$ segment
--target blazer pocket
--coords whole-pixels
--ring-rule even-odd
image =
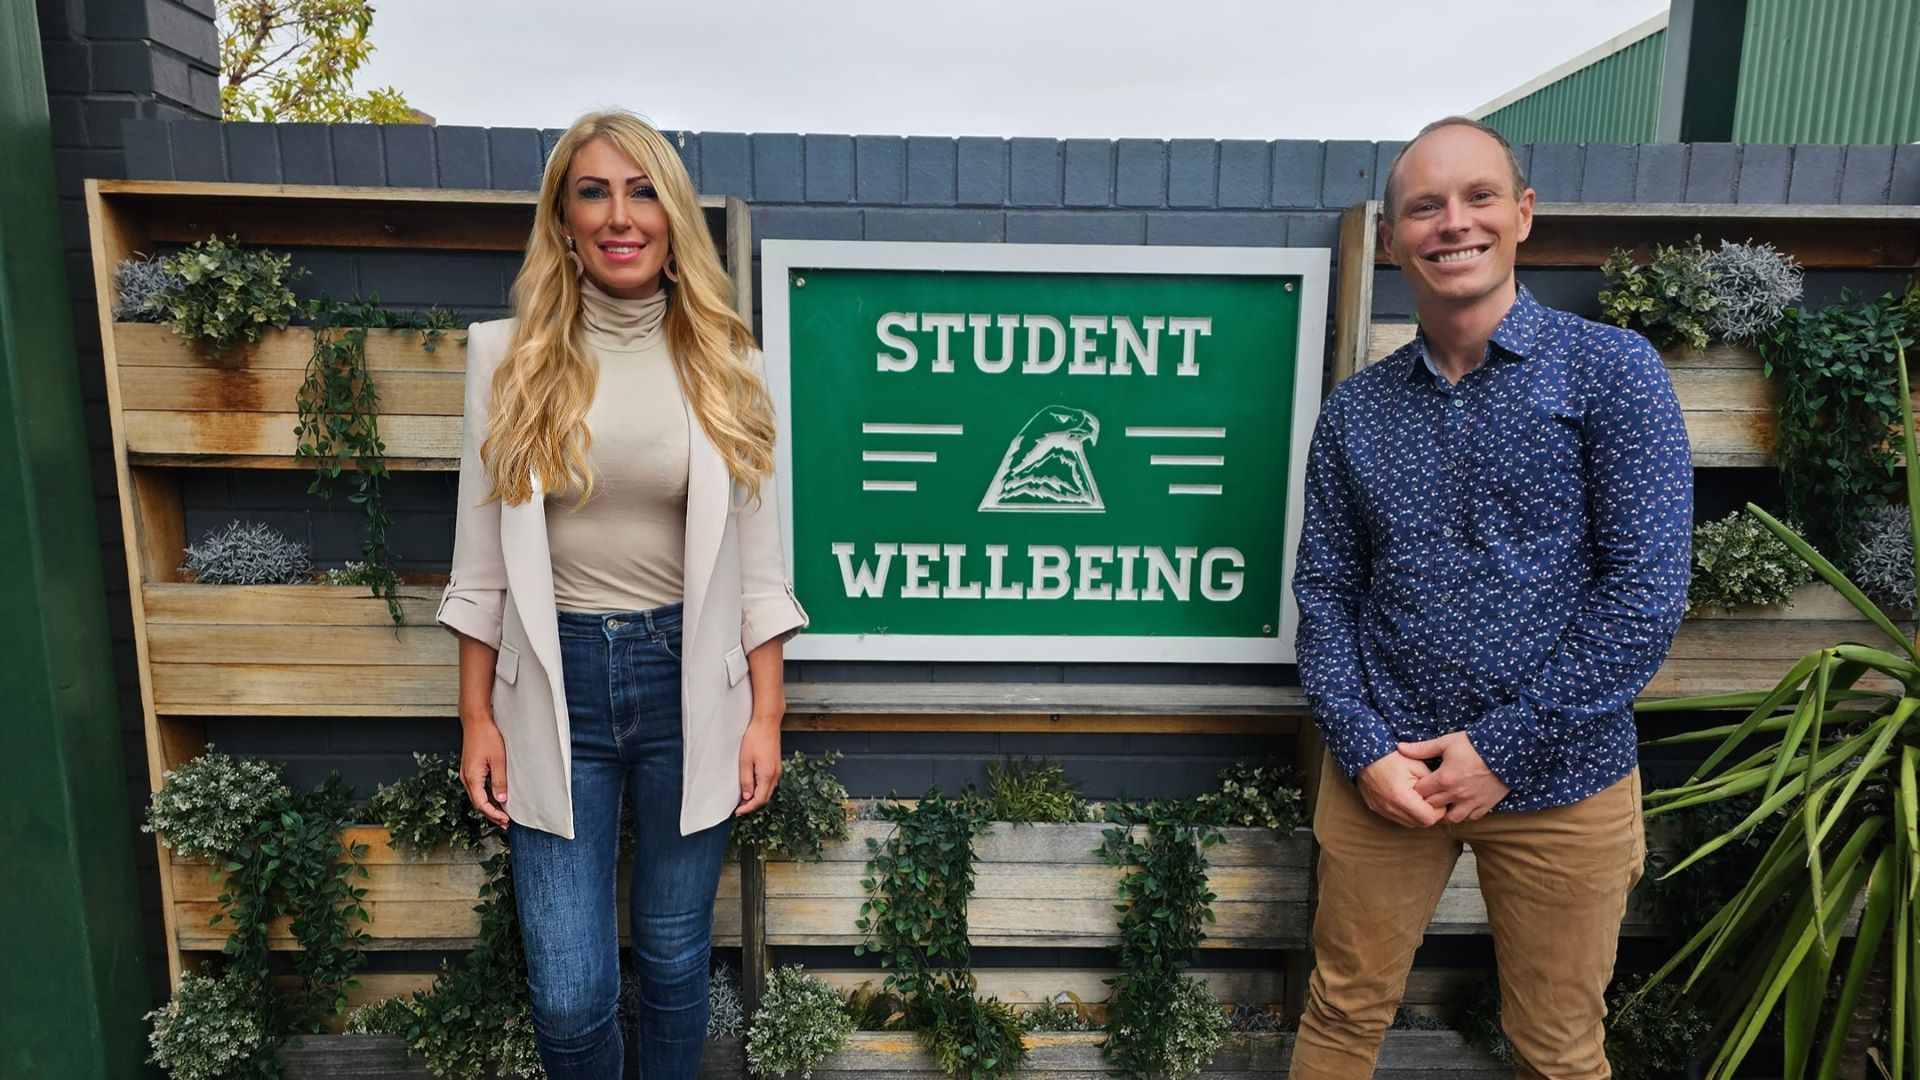
[[[749,670],[743,646],[736,646],[725,654],[723,659],[725,664],[729,687],[734,686],[747,676]]]
[[[503,642],[498,649],[495,671],[496,677],[512,686],[516,681],[520,657],[518,651],[511,646]]]

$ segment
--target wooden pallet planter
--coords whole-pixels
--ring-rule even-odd
[[[408,1058],[403,1040],[396,1035],[333,1035],[305,1036],[298,1045],[288,1044],[279,1053],[284,1080],[439,1080],[423,1063]],[[698,1075],[703,1080],[735,1080],[746,1075],[743,1038],[735,1035],[710,1039]]]
[[[991,832],[975,838],[975,892],[968,906],[969,939],[975,946],[1105,947],[1118,941],[1117,887],[1125,870],[1107,865],[1097,853],[1104,824],[1014,824],[996,821]],[[1311,835],[1306,829],[1279,835],[1267,829],[1225,829],[1228,841],[1207,850],[1216,921],[1207,928],[1206,948],[1298,949],[1305,946],[1309,927]],[[852,945],[864,940],[854,925],[867,894],[860,884],[868,857],[867,839],[883,839],[893,827],[888,822],[851,822],[849,840],[827,846],[819,862],[768,861],[766,877],[766,939],[770,945]]]
[[[1771,690],[1794,663],[1813,652],[1843,641],[1876,642],[1885,635],[1826,583],[1817,581],[1797,591],[1790,606],[1745,606],[1729,612],[1701,613],[1683,622],[1665,664],[1641,696],[1654,699],[1709,694]],[[1914,629],[1908,613],[1889,611],[1888,615],[1910,635]],[[1880,685],[1891,688],[1894,683],[1882,680]]]

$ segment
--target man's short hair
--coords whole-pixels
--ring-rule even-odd
[[[1450,127],[1467,127],[1491,137],[1500,147],[1504,153],[1510,168],[1516,198],[1528,188],[1527,178],[1508,140],[1493,128],[1475,119],[1456,115],[1442,118],[1426,125],[1394,157],[1387,172],[1384,193],[1383,212],[1387,221],[1392,222],[1396,216],[1395,181],[1402,159],[1421,139],[1438,130]]]

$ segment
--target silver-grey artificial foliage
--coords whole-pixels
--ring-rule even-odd
[[[161,298],[168,290],[184,284],[184,278],[164,260],[140,255],[120,261],[115,270],[116,301],[111,314],[116,321],[150,323],[167,322],[170,316]]]
[[[1727,342],[1748,342],[1760,337],[1779,320],[1787,308],[1799,300],[1803,292],[1803,271],[1795,259],[1765,243],[1723,241],[1718,249],[1708,254],[1704,263],[1712,278],[1709,288],[1717,302],[1707,314],[1708,327],[1715,336]]]
[[[1858,545],[1848,568],[1848,577],[1875,602],[1887,607],[1911,608],[1915,603],[1914,556],[1909,509],[1905,506],[1883,506],[1872,511],[1861,524]]]
[[[729,965],[720,963],[714,965],[710,977],[708,1038],[742,1035],[747,1027],[738,973]]]
[[[307,546],[262,523],[234,521],[224,528],[209,532],[186,549],[183,570],[197,583],[245,585],[306,583],[311,580],[311,557]]]

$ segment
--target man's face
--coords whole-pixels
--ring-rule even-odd
[[[1401,267],[1419,307],[1466,307],[1503,290],[1511,292],[1517,246],[1530,232],[1535,196],[1533,191],[1515,192],[1513,174],[1504,151],[1492,137],[1467,126],[1442,127],[1417,141],[1402,159],[1393,184],[1391,219],[1380,224],[1381,247],[1395,264]]]

